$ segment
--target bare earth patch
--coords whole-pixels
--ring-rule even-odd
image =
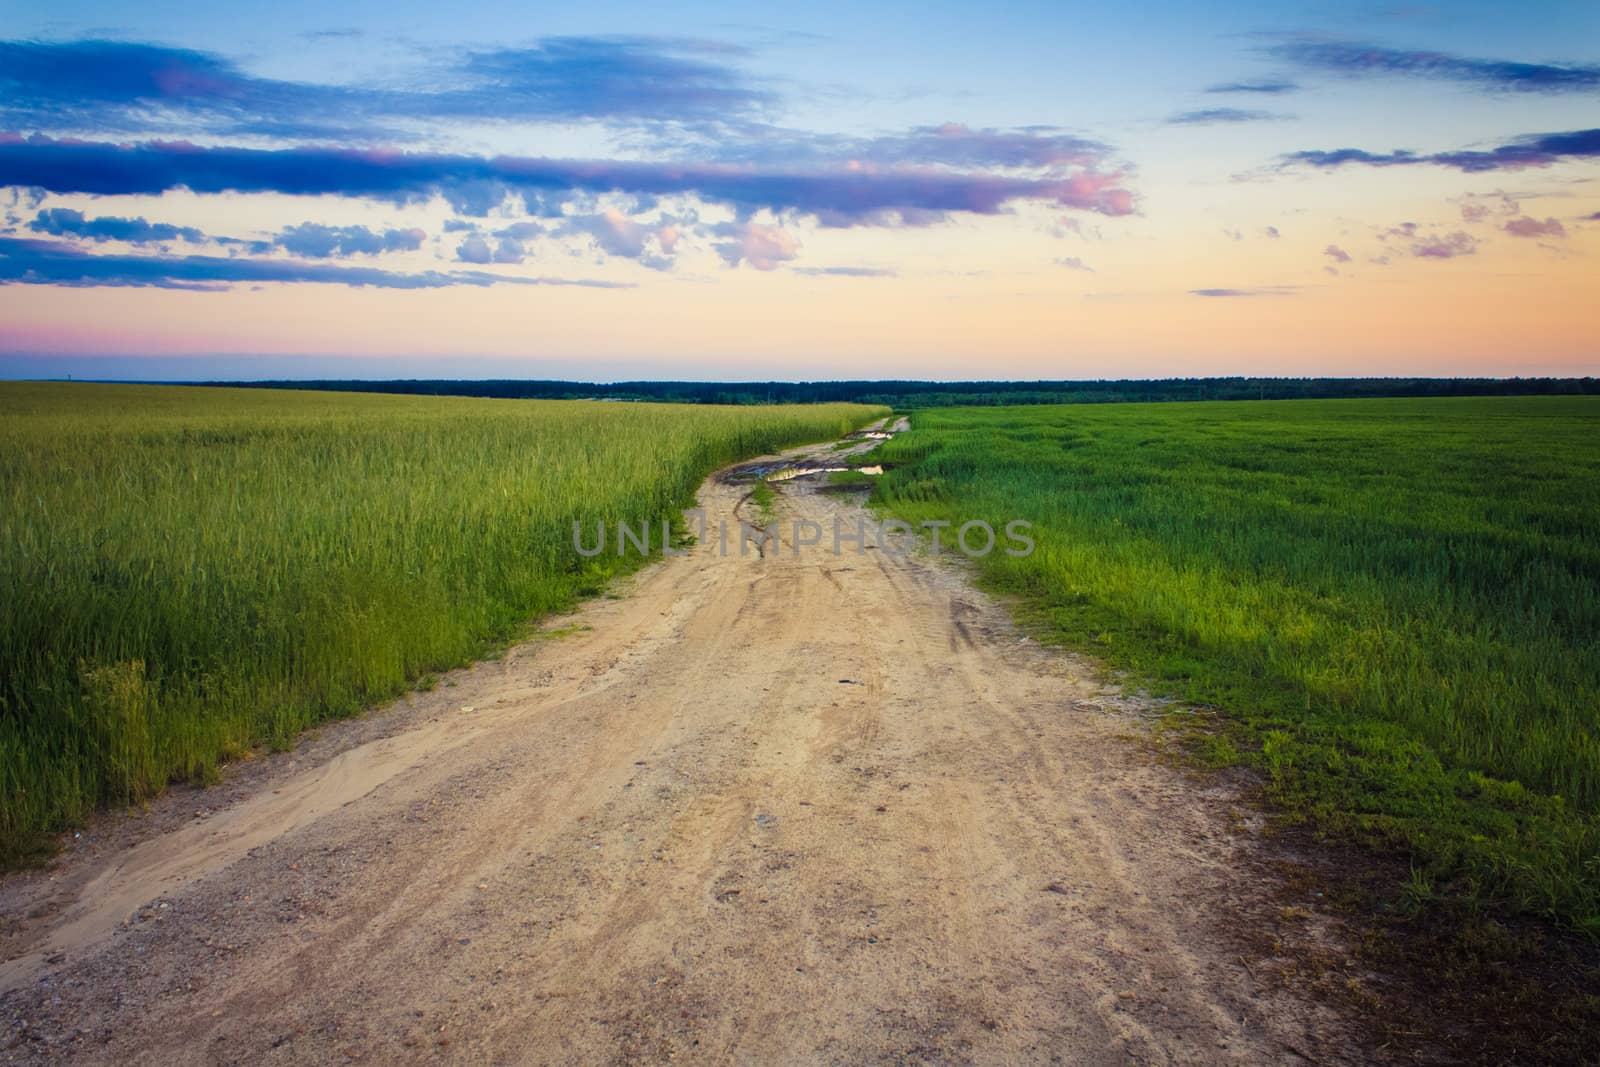
[[[1037,647],[949,561],[866,550],[717,554],[715,540],[637,574],[622,592],[553,623],[570,635],[526,644],[366,719],[329,727],[294,753],[240,764],[216,790],[177,790],[140,815],[102,819],[51,868],[1,883],[0,1053],[13,1061],[404,1062],[438,1058],[503,1062],[619,1062],[666,1059],[766,1062],[1328,1063],[1368,1059],[1356,1028],[1290,974],[1256,928],[1265,895],[1256,821],[1234,787],[1196,780],[1128,740],[1148,736],[1153,706],[1077,658]],[[796,517],[854,525],[860,504],[803,476],[780,489],[777,529]],[[1338,928],[1288,907],[1282,926],[1321,956],[1340,958]],[[731,517],[749,487],[713,478],[700,494],[711,521]],[[839,459],[823,446],[789,454]]]

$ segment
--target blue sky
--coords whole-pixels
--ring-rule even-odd
[[[1600,4],[1543,3],[1535,14],[1498,4],[813,4],[787,5],[279,3],[248,19],[238,7],[64,2],[13,15],[0,45],[0,358],[0,374],[247,377],[327,362],[351,374],[559,374],[584,377],[1061,376],[1262,373],[1594,373],[1592,300],[1600,144]]]

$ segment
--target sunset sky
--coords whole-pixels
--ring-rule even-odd
[[[196,378],[415,376],[615,378],[1061,378],[1196,375],[1600,375],[1600,5],[1591,0],[1502,3],[1143,3],[470,4],[285,0],[272,6],[60,0],[11,8],[0,47],[0,376]]]

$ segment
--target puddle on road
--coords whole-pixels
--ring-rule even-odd
[[[721,475],[724,481],[740,483],[760,480],[780,482],[806,476],[851,471],[857,471],[870,477],[884,474],[885,466],[881,464],[855,466],[839,463],[825,464],[814,456],[797,462],[779,461],[756,462],[737,466]],[[893,432],[871,430],[855,432],[846,436],[845,440],[887,440],[896,436]],[[864,449],[854,454],[862,455],[874,449]],[[838,459],[848,459],[848,454]]]
[[[863,466],[865,467],[829,466],[821,467],[799,466],[782,468],[763,476],[768,482],[785,481],[800,477],[819,474],[853,471],[866,475],[881,475],[884,471],[883,465]]]

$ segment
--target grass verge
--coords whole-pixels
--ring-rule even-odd
[[[1021,620],[1043,638],[1093,654],[1156,691],[1187,702],[1169,721],[1200,764],[1254,768],[1279,828],[1341,855],[1366,857],[1366,870],[1345,872],[1351,913],[1368,932],[1367,957],[1394,973],[1410,972],[1413,1029],[1437,1034],[1443,1024],[1497,1046],[1559,1061],[1578,1046],[1600,1047],[1595,941],[1600,935],[1600,611],[1600,402],[1590,397],[1173,404],[924,411],[882,451],[889,469],[872,500],[888,513],[910,521],[1031,520],[1038,550],[1022,559],[996,551],[977,565],[986,586],[1015,598]]]
[[[51,832],[81,819],[97,805],[137,802],[176,780],[208,780],[220,762],[263,744],[282,747],[315,722],[356,712],[440,671],[465,664],[513,639],[528,620],[601,592],[609,578],[638,566],[644,557],[615,543],[616,523],[652,530],[651,549],[708,472],[736,460],[848,432],[883,412],[855,405],[728,408],[44,383],[0,383],[0,862],[27,862],[42,854]],[[575,526],[589,545],[602,524],[614,535],[605,552],[586,558],[575,549]]]

